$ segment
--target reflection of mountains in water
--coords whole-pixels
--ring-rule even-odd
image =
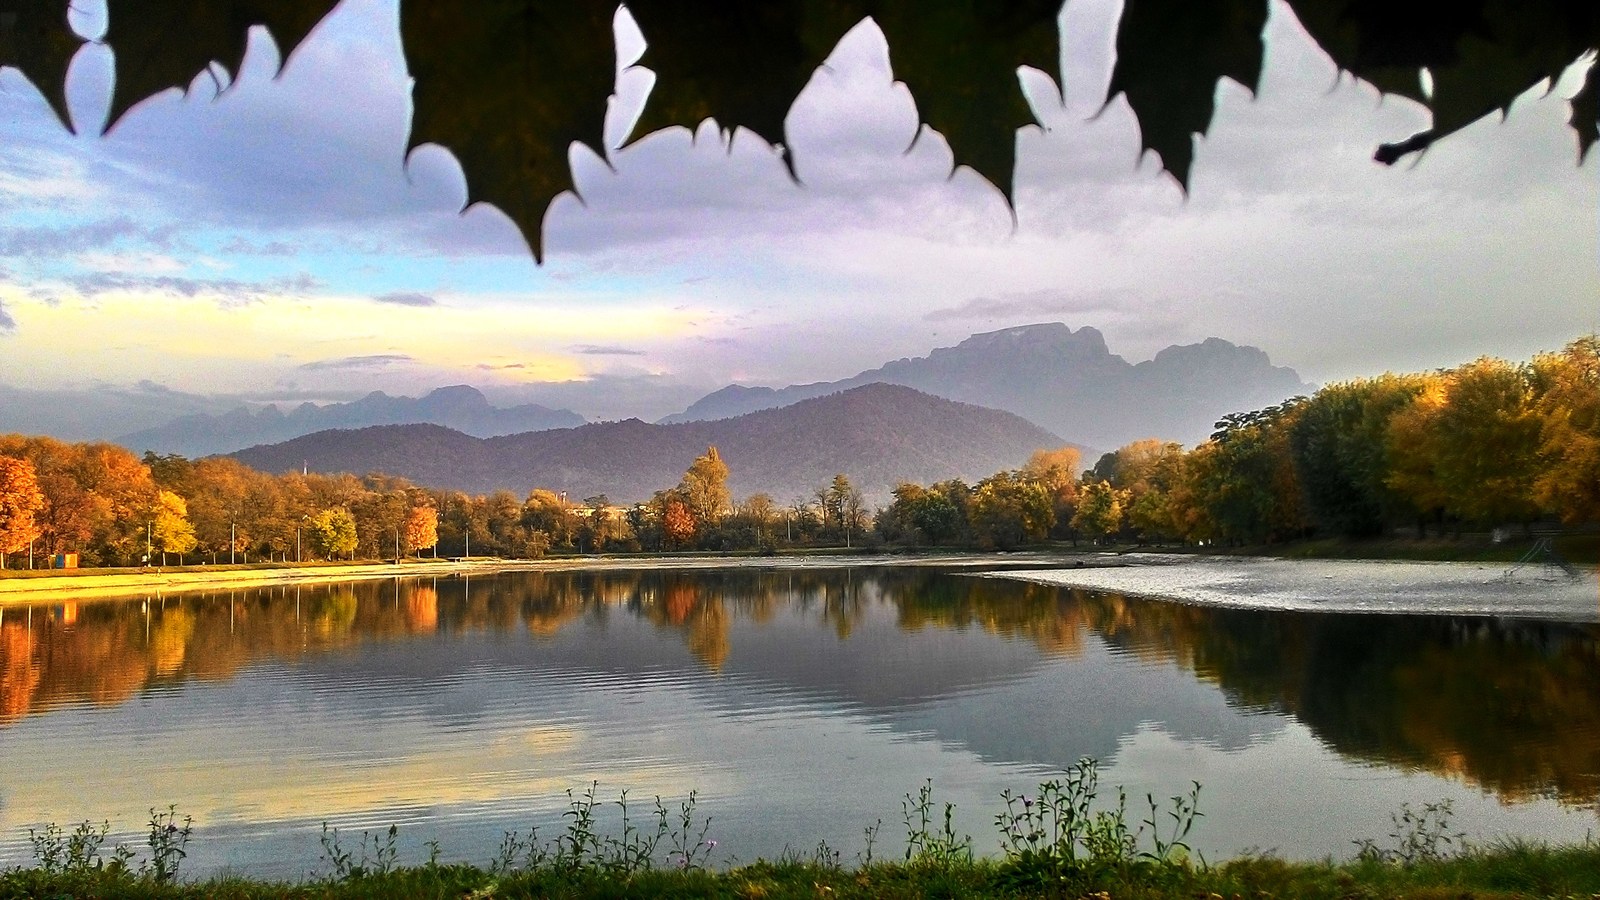
[[[894,731],[960,745],[988,759],[1060,767],[1083,755],[1109,757],[1125,737],[1152,724],[1180,739],[1234,750],[1280,727],[1276,714],[1294,715],[1343,754],[1459,775],[1512,797],[1546,793],[1576,803],[1595,799],[1600,768],[1600,643],[1594,626],[1468,618],[1335,615],[1208,609],[918,570],[842,570],[526,573],[474,580],[406,581],[240,592],[136,602],[6,609],[0,623],[0,726],[69,703],[117,704],[149,688],[176,689],[188,680],[226,680],[248,664],[276,659],[332,686],[380,678],[437,719],[454,723],[489,714],[487,706],[429,686],[453,682],[468,667],[489,667],[612,685],[672,680],[699,693],[728,716],[758,715],[780,702],[862,714]],[[328,690],[321,694],[362,718],[358,704],[395,701]]]

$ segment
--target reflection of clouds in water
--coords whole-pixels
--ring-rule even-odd
[[[21,853],[3,834],[31,821],[95,818],[136,825],[150,806],[175,802],[233,849],[322,820],[440,829],[475,847],[529,813],[557,817],[571,787],[679,797],[696,788],[757,852],[775,853],[797,836],[839,839],[838,825],[895,813],[900,795],[927,775],[949,784],[978,835],[999,791],[1091,755],[1102,758],[1121,780],[1164,792],[1249,758],[1260,768],[1258,782],[1215,780],[1282,797],[1303,818],[1296,773],[1341,772],[1382,779],[1410,769],[1417,785],[1445,783],[1514,800],[1552,792],[1570,803],[1593,800],[1600,741],[1596,637],[1588,626],[1391,616],[1379,632],[1363,617],[1211,609],[920,570],[818,569],[811,571],[632,571],[520,574],[485,579],[394,582],[316,590],[247,592],[153,603],[148,630],[139,603],[82,605],[70,629],[39,607],[30,632],[11,609],[0,624],[0,700],[33,713],[0,728],[0,757],[8,761],[5,807],[0,807],[0,860]],[[1513,736],[1495,727],[1489,692],[1519,712]],[[1228,840],[1254,826],[1220,813],[1204,823]],[[1516,822],[1568,820],[1543,800]],[[1364,807],[1387,796],[1358,785]],[[840,786],[819,797],[819,781]]]
[[[1232,752],[1253,746],[1281,731],[1287,719],[1283,715],[1240,712],[1214,687],[1197,680],[1190,672],[1169,661],[1138,661],[1114,651],[1097,637],[1076,661],[1041,668],[1027,677],[976,690],[957,703],[930,701],[889,717],[892,728],[913,733],[930,733],[965,747],[990,762],[1023,763],[1061,770],[1086,756],[1113,762],[1126,737],[1144,729],[1156,729],[1186,743]]]

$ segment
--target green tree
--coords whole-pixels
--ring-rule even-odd
[[[973,490],[969,510],[969,522],[977,541],[984,546],[1009,549],[1025,543],[1043,540],[1055,523],[1053,498],[1043,485],[1016,472],[999,472],[979,482]]]
[[[913,542],[920,538],[935,546],[958,535],[962,525],[962,513],[946,494],[908,482],[896,486],[892,493],[894,500],[882,513],[878,530],[886,539]]]
[[[306,532],[307,541],[315,554],[325,560],[333,560],[353,553],[358,544],[356,520],[350,511],[342,507],[334,507],[322,510],[312,515],[308,521]]]
[[[1301,407],[1289,435],[1295,470],[1304,493],[1308,515],[1318,527],[1349,536],[1375,536],[1388,525],[1415,514],[1416,509],[1399,496],[1387,481],[1391,471],[1389,434],[1392,417],[1409,406],[1426,385],[1423,377],[1390,375],[1335,384],[1320,389]]]
[[[1074,527],[1095,539],[1106,539],[1122,530],[1125,511],[1124,506],[1130,495],[1129,491],[1116,488],[1107,480],[1094,480],[1083,486],[1073,523]]]
[[[852,484],[847,475],[840,473],[835,475],[829,484],[818,489],[814,495],[819,516],[821,531],[828,537],[848,543],[865,528],[865,507],[861,493]]]
[[[1225,415],[1211,439],[1212,450],[1203,465],[1194,467],[1197,480],[1191,484],[1205,510],[1205,518],[1212,537],[1231,542],[1265,542],[1300,535],[1306,526],[1300,488],[1296,480],[1288,435],[1304,398],[1298,398],[1258,411]]]

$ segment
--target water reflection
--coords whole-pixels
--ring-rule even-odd
[[[1512,799],[1546,795],[1568,803],[1594,803],[1600,770],[1600,647],[1595,626],[1475,618],[1383,617],[1208,609],[922,570],[537,573],[474,579],[402,580],[99,603],[7,608],[0,619],[0,729],[72,704],[118,705],[141,694],[230,679],[254,663],[332,661],[356,647],[403,643],[405,653],[386,662],[419,685],[438,681],[457,667],[453,636],[528,634],[511,663],[641,678],[685,664],[658,640],[678,642],[702,670],[863,709],[903,733],[934,733],[993,760],[1062,767],[1084,752],[1108,754],[1143,721],[1164,720],[1169,731],[1226,746],[1244,746],[1274,725],[1210,709],[1199,692],[1151,669],[1079,668],[1070,680],[1046,689],[1037,679],[1008,705],[930,705],[927,701],[1020,683],[1050,660],[1105,653],[1180,669],[1217,688],[1232,711],[1288,714],[1346,757],[1456,776]],[[607,632],[614,617],[649,625],[657,640]],[[895,627],[857,634],[858,624],[875,616],[891,616]],[[1037,723],[1068,707],[1071,727]],[[1006,639],[977,645],[958,637],[972,631]],[[596,639],[557,640],[578,626]],[[728,711],[750,702],[731,695],[720,700]],[[469,717],[484,713],[457,707],[449,715]]]

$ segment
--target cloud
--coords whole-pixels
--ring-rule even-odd
[[[303,252],[301,248],[280,240],[271,240],[264,242],[253,242],[236,236],[220,248],[221,252],[229,255],[291,257]]]
[[[136,239],[145,246],[160,249],[171,249],[176,228],[172,226],[151,226],[138,223],[127,217],[116,217],[102,221],[66,227],[35,226],[29,227],[9,227],[0,232],[0,256],[30,258],[57,258],[66,255],[106,249],[121,242]]]
[[[438,305],[437,300],[432,296],[418,292],[391,292],[372,297],[375,302],[394,305],[413,307],[432,307]]]
[[[573,352],[586,355],[640,356],[648,355],[644,351],[613,345],[578,344],[574,345],[569,349]]]
[[[237,279],[208,278],[168,275],[143,275],[120,272],[89,272],[66,277],[63,281],[73,290],[86,297],[117,291],[142,291],[167,293],[187,297],[214,295],[222,298],[223,306],[236,306],[260,301],[270,296],[287,294],[300,295],[312,293],[321,288],[321,281],[306,273],[254,282]]]
[[[407,354],[372,354],[374,355],[353,356],[321,360],[302,364],[297,368],[303,371],[353,370],[374,369],[415,362],[415,358]]]
[[[975,297],[954,306],[936,309],[924,315],[924,319],[931,322],[1024,317],[1080,316],[1086,313],[1103,312],[1127,303],[1122,291],[1094,291],[1086,293],[1066,292],[1055,288],[1035,291],[1006,294],[995,297]]]
[[[3,301],[0,301],[0,334],[13,334],[16,330],[16,323],[14,319],[6,310]]]

